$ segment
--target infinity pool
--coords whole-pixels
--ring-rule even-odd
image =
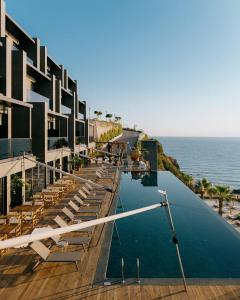
[[[162,189],[167,191],[171,208],[186,277],[191,278],[240,278],[240,234],[213,211],[197,196],[169,172],[159,172],[144,174],[122,174],[119,194],[120,198],[117,205],[117,212],[127,211],[157,203],[162,200],[157,189]],[[136,258],[140,259],[140,278],[181,278],[175,248],[165,208],[158,208],[151,211],[119,220],[112,229],[112,237],[107,270],[107,278],[121,278],[121,258],[124,257],[124,274],[126,278],[136,278]]]

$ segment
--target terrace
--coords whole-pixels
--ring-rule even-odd
[[[119,299],[128,299],[137,298],[150,299],[158,297],[171,297],[171,299],[185,299],[187,296],[181,283],[167,281],[137,284],[136,277],[130,278],[122,285],[121,278],[117,278],[108,286],[104,286],[102,280],[98,281],[96,277],[97,269],[101,263],[103,251],[107,252],[105,239],[111,240],[111,231],[109,226],[98,225],[95,229],[89,246],[87,252],[83,252],[82,248],[78,246],[68,246],[66,251],[79,251],[85,254],[79,266],[78,273],[72,264],[58,264],[60,263],[43,264],[33,273],[30,272],[34,259],[38,258],[30,248],[12,249],[5,253],[0,260],[2,285],[0,291],[1,297],[12,297],[16,299],[24,298],[33,299],[39,298],[46,299],[66,298],[87,299],[107,299],[115,297]],[[188,281],[188,295],[189,299],[216,299],[222,297],[225,299],[230,299],[239,297],[240,293],[239,285],[230,280],[223,285],[220,281],[213,284],[202,281],[201,283]],[[70,190],[66,191],[56,204],[45,209],[42,217],[39,221],[38,226],[53,225],[53,219],[76,193],[82,184],[75,182],[75,184]],[[104,195],[100,196],[103,200],[99,217],[105,216],[112,213],[117,202],[115,200],[114,195],[108,192]],[[99,168],[95,164],[74,174],[90,179],[95,180],[95,171]],[[114,183],[115,189],[119,181],[115,174],[114,169],[110,168],[107,173],[116,180],[108,179],[101,179],[99,183],[110,186]],[[136,181],[135,186],[141,180],[145,190],[156,189],[156,180],[147,180],[139,179],[135,176]],[[140,225],[142,220],[144,224],[151,219],[148,213],[139,216],[138,224]],[[126,203],[123,198],[123,204],[127,210],[133,208],[132,202]],[[123,237],[120,224],[117,224],[121,240]],[[125,219],[125,223],[136,222],[133,218]],[[71,232],[68,236],[76,237],[80,234]],[[156,214],[160,216],[159,220],[162,220],[161,212],[156,210]],[[50,249],[59,251],[59,247],[55,246]],[[161,179],[161,186],[167,183]],[[130,190],[125,190],[125,197]],[[154,272],[156,264],[151,268]],[[168,267],[172,267],[174,272],[174,266],[169,265]],[[123,247],[125,247],[125,242],[123,239]],[[149,252],[144,254],[149,257]],[[138,248],[139,247],[135,247],[135,252]],[[120,195],[123,195],[120,189]],[[154,181],[154,186],[151,187]],[[124,188],[125,184],[121,186]]]

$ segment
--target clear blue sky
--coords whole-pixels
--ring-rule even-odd
[[[136,124],[152,135],[191,136],[240,136],[240,0],[91,0],[6,0],[7,10],[31,35],[38,36],[43,44],[47,45],[49,53],[68,68],[72,77],[78,80],[80,96],[87,101],[92,110],[100,110],[122,116],[125,124],[130,126]]]

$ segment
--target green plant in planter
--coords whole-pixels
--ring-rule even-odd
[[[68,145],[68,143],[65,138],[60,138],[62,139],[58,139],[54,144],[54,148],[58,148],[67,147]]]
[[[17,174],[13,174],[12,176],[11,174],[11,205],[10,203],[11,208],[15,207],[15,206],[23,204],[22,203],[22,187],[24,186],[24,182]]]
[[[74,170],[77,170],[75,171],[79,170],[79,168],[83,165],[83,161],[78,155],[74,155],[71,161],[70,162]]]

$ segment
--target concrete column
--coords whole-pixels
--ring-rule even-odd
[[[12,54],[12,97],[18,100],[21,100],[25,102],[27,101],[27,59],[26,52],[24,51],[13,51]]]
[[[64,87],[67,91],[68,89],[68,70],[64,69]]]
[[[12,137],[12,108],[7,108],[7,109],[8,114],[7,112],[8,119],[8,139],[11,139]]]
[[[90,132],[89,128],[90,124],[89,126],[89,119],[87,119],[85,123],[85,142],[88,147],[89,145],[89,130]]]
[[[32,39],[36,42],[35,43],[33,51],[34,64],[36,68],[40,69],[40,40],[38,38],[34,38]]]
[[[37,156],[41,161],[45,162],[47,147],[48,130],[47,125],[47,104],[45,103],[34,103],[34,106],[32,110],[32,148],[33,154]]]
[[[70,154],[67,158],[68,164],[68,172],[69,174],[71,170],[70,163],[71,158]]]
[[[57,112],[61,112],[61,103],[62,97],[61,86],[61,82],[60,80],[56,80],[55,83],[55,111]]]
[[[51,84],[51,99],[50,97],[52,104],[52,110],[55,111],[56,111],[56,79],[55,75],[52,75],[51,78],[52,79]]]
[[[6,33],[6,24],[5,9],[5,4],[4,0],[0,0],[0,37],[5,37]]]
[[[53,172],[53,182],[54,184],[56,180],[55,179],[56,173],[54,169]],[[57,161],[53,160],[53,166],[55,169],[56,162]]]
[[[70,103],[71,113],[70,117],[69,115],[68,126],[68,130],[69,144],[70,148],[74,149],[75,147],[76,135],[75,137],[76,130],[75,117],[76,111],[75,113],[76,107],[75,109],[76,104],[75,99],[75,93],[74,93],[72,101],[68,102]]]
[[[47,74],[47,48],[44,46],[40,46],[40,70],[45,74]]]
[[[64,72],[64,66],[62,65],[60,65],[61,71],[61,86],[64,87],[65,87],[65,83]]]
[[[10,210],[11,198],[11,175],[7,175],[7,195],[6,199],[7,197],[6,209],[6,213],[8,214]]]
[[[60,169],[62,172],[63,168],[63,158],[61,153],[61,156],[59,160],[60,160]],[[60,178],[62,178],[62,174],[60,172],[59,176],[60,174]]]
[[[25,185],[26,184],[24,184],[22,188],[22,197],[23,205],[26,201],[26,197],[24,196],[26,196],[25,191],[25,187],[26,189]],[[22,181],[25,183],[26,179],[25,167],[24,169],[23,167],[22,174]],[[24,166],[24,163],[23,164]]]
[[[1,56],[0,65],[0,73],[1,79],[0,92],[7,96],[7,97],[11,98],[12,94],[12,43],[9,37],[4,38],[0,38],[0,43],[1,41],[2,45],[0,48],[0,58]]]
[[[32,108],[30,108],[29,111],[29,138],[32,138]]]

